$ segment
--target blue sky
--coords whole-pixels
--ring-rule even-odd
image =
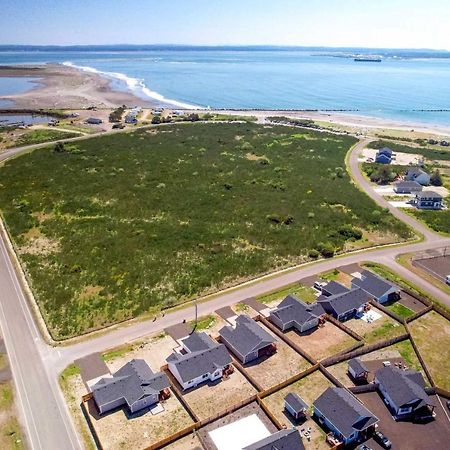
[[[117,43],[156,44],[161,43],[215,45],[223,44],[356,46],[398,48],[423,48],[450,49],[450,0],[444,0],[225,0],[56,0],[1,0],[0,44],[112,44]]]

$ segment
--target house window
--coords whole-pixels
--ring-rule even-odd
[[[208,376],[208,374],[204,374],[202,377],[202,379],[206,379]]]

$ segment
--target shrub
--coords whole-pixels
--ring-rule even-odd
[[[152,120],[151,121],[152,124],[159,124],[161,123],[161,119],[160,116],[153,116]]]
[[[309,249],[308,256],[313,259],[317,259],[320,255],[319,251],[315,249],[311,249],[310,251]]]
[[[350,225],[344,225],[340,227],[338,231],[340,235],[344,236],[347,239],[353,239],[358,240],[362,238],[362,234],[361,230],[357,229]]]
[[[335,250],[334,245],[329,242],[323,243],[319,242],[317,246],[318,251],[326,258],[330,258],[334,256]]]
[[[430,181],[431,185],[436,186],[442,186],[443,184],[442,176],[441,175],[439,170],[437,168],[433,173],[430,178]]]
[[[64,143],[60,142],[57,142],[54,147],[54,152],[57,153],[61,153],[65,152],[65,150]]]

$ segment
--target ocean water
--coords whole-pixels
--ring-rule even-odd
[[[59,62],[106,74],[113,80],[113,84],[117,89],[131,90],[142,98],[151,98],[178,106],[193,106],[219,108],[341,110],[363,115],[407,121],[450,125],[450,58],[415,58],[391,57],[384,59],[382,63],[356,62],[351,58],[343,58],[341,54],[327,51],[327,55],[312,51],[294,50],[275,50],[171,49],[166,50],[132,51],[40,51],[0,52],[0,64],[35,63]],[[24,88],[18,79],[17,92]]]
[[[35,85],[36,79],[32,78],[22,77],[0,77],[0,96],[4,96],[14,94],[20,92],[24,92],[32,89]],[[12,103],[8,100],[4,99],[0,99],[0,107],[8,106]],[[0,60],[1,62],[1,55]]]

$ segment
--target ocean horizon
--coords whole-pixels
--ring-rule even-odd
[[[130,91],[141,98],[168,104],[178,108],[259,109],[343,111],[358,115],[416,123],[450,125],[450,53],[445,51],[415,50],[301,48],[279,47],[204,47],[154,46],[150,48],[119,46],[79,48],[29,47],[2,46],[0,50],[0,65],[61,63],[108,77],[115,89]],[[0,96],[14,94],[30,88],[33,80],[9,80],[0,84]],[[378,56],[382,62],[356,62],[355,56]]]

